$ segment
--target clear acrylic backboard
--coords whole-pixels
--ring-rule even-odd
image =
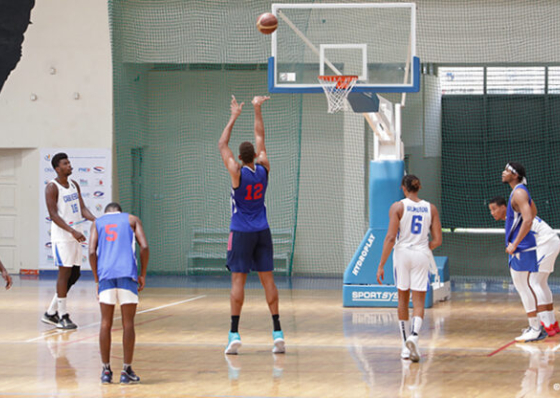
[[[273,93],[319,93],[323,92],[318,79],[318,75],[356,75],[360,77],[352,92],[418,92],[420,82],[420,62],[416,55],[416,5],[412,3],[341,3],[307,4],[272,4],[272,12],[278,19],[278,28],[272,35],[272,54],[268,65],[269,91]]]

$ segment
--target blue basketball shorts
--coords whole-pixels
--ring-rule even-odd
[[[509,255],[509,265],[513,270],[523,272],[521,271],[530,272],[537,272],[539,271],[537,259],[537,250],[528,250],[530,251],[519,252]]]
[[[273,247],[270,229],[253,232],[230,231],[228,242],[227,261],[226,267],[232,272],[245,273],[252,271],[262,272],[273,271],[274,267],[273,260]]]

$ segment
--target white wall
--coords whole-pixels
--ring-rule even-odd
[[[38,182],[39,151],[41,147],[82,148],[95,147],[112,148],[112,72],[107,5],[106,1],[78,0],[39,0],[30,14],[32,22],[25,35],[22,59],[8,78],[0,95],[0,148],[22,149],[22,167],[20,174],[23,184],[20,188],[23,211],[18,216],[19,222],[25,229],[25,239],[20,248],[20,268],[37,269],[38,249],[38,234],[34,233],[38,220],[38,204],[39,190],[44,188]],[[30,100],[32,93],[38,98],[34,101]],[[75,93],[79,93],[79,99],[74,98]]]

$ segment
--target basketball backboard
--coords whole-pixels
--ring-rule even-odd
[[[420,82],[420,62],[416,55],[416,5],[412,3],[345,3],[305,4],[272,4],[272,13],[278,18],[278,28],[272,35],[272,55],[269,60],[269,92],[274,93],[321,93],[322,89],[318,79],[318,75],[356,75],[360,77],[354,87],[353,92],[418,92]]]

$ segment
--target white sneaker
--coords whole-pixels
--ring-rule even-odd
[[[540,327],[537,329],[531,328],[533,327],[529,327],[526,329],[522,330],[522,335],[519,336],[515,338],[515,341],[524,342],[529,342],[541,340],[547,337],[547,335],[544,331],[542,327]]]
[[[410,350],[405,346],[407,345],[403,345],[401,352],[401,359],[405,359],[406,360],[410,359]]]
[[[406,346],[410,351],[410,360],[413,362],[419,362],[420,358],[420,354],[418,346],[418,335],[411,335],[407,338],[406,342]]]
[[[276,354],[285,353],[286,349],[285,348],[285,342],[284,338],[283,331],[273,331],[273,347],[272,352]]]

